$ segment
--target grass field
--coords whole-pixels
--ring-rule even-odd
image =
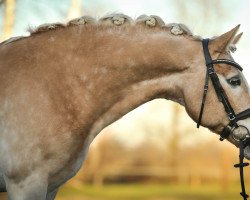
[[[135,184],[130,185],[107,185],[102,187],[84,186],[77,188],[73,188],[69,186],[65,186],[59,193],[56,200],[218,200],[234,200],[241,199],[239,194],[240,190],[239,186],[235,186],[231,187],[226,190],[222,190],[220,186],[216,185],[208,185],[196,187],[192,187],[183,185],[169,185]]]
[[[88,186],[88,185],[73,187],[69,185],[64,186],[60,191],[56,199],[57,200],[242,200],[239,194],[240,190],[239,185],[231,186],[226,190],[222,190],[220,185],[202,185],[194,187],[189,186],[185,185],[175,185],[153,184],[127,184],[125,185],[105,185],[101,187]],[[6,194],[0,194],[0,200],[6,200]],[[247,186],[247,191],[250,191]]]

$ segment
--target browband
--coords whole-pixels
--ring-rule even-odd
[[[234,61],[225,59],[215,59],[217,60],[212,60],[212,64],[225,64],[233,66],[241,71],[243,71],[243,69],[239,64]]]

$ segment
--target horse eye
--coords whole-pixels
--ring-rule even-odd
[[[241,79],[238,77],[234,77],[230,79],[229,78],[228,82],[230,85],[235,86],[240,86],[241,84]]]

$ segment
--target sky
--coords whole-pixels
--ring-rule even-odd
[[[237,50],[233,55],[236,61],[243,66],[246,79],[250,82],[250,63],[249,59],[250,45],[250,25],[249,21],[250,1],[248,0],[159,0],[72,0],[79,5],[79,9],[69,15],[69,11],[72,1],[68,0],[41,0],[37,1],[31,0],[17,0],[16,7],[15,19],[13,36],[28,35],[27,28],[34,27],[44,23],[65,22],[73,17],[77,17],[81,15],[90,15],[97,18],[101,17],[106,14],[116,12],[121,12],[135,18],[142,14],[153,15],[157,15],[164,19],[165,23],[183,23],[187,25],[194,34],[208,37],[217,36],[235,27],[236,25],[241,24],[241,29],[244,33],[240,42],[237,46]],[[167,129],[171,116],[169,110],[172,107],[160,101],[156,103],[140,107],[133,112],[127,115],[121,120],[116,123],[112,128],[121,130],[121,126],[127,127],[126,133],[123,133],[121,137],[125,140],[131,132],[138,132],[132,136],[135,143],[143,139],[144,134],[138,134],[144,131],[140,130],[141,126],[136,125],[133,121],[148,123],[149,122],[159,123]],[[3,16],[3,6],[0,6],[0,35],[2,30]],[[159,105],[166,109],[158,109],[157,114],[152,116],[152,107],[157,108]],[[142,119],[140,116],[150,115],[152,118]],[[189,120],[187,124],[191,124],[191,120],[184,115],[184,121]],[[189,125],[186,126],[187,130]]]

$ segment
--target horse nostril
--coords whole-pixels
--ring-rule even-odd
[[[242,125],[239,125],[239,126],[233,129],[232,132],[232,137],[237,141],[243,140],[247,138],[248,137],[250,137],[250,134],[248,128]]]

